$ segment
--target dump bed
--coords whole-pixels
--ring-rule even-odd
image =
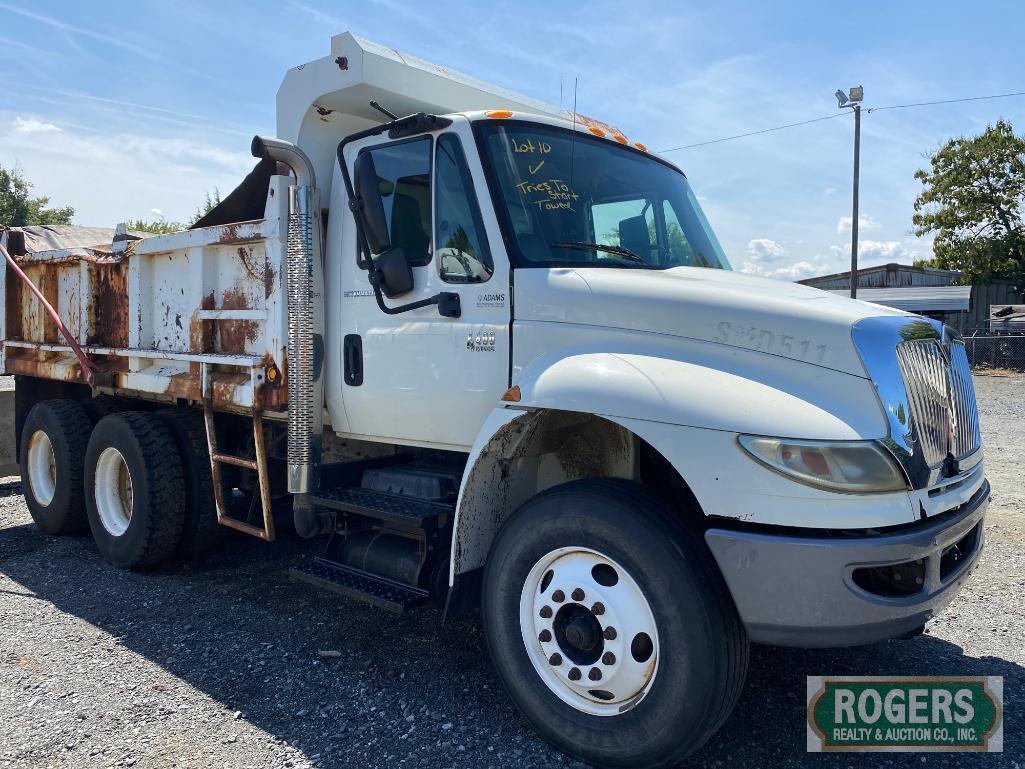
[[[145,398],[201,400],[204,368],[209,377],[208,389],[215,408],[248,412],[257,402],[270,412],[281,411],[286,403],[285,371],[287,314],[283,271],[289,177],[271,175],[262,219],[202,228],[141,239],[114,239],[113,243],[13,255],[19,268],[51,304],[93,367],[92,384]],[[0,259],[4,310],[0,335],[3,340],[4,372],[85,384],[88,373],[76,353],[16,270]]]

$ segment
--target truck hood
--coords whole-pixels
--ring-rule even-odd
[[[866,375],[851,338],[852,325],[865,318],[909,313],[840,296],[804,285],[714,269],[680,267],[667,270],[593,268],[526,268],[515,272],[515,322],[544,322],[609,327],[682,337],[762,352],[825,367],[862,377]]]

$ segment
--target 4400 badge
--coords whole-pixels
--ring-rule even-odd
[[[809,751],[894,751],[1002,752],[1003,748],[1003,677],[846,677],[808,676],[807,681],[807,747]]]

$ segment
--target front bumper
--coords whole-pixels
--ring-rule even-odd
[[[935,521],[925,520],[896,532],[853,537],[791,536],[712,528],[704,533],[752,641],[767,644],[802,647],[840,647],[870,643],[911,633],[945,608],[953,599],[978,561],[982,548],[982,523],[990,494],[990,484],[985,481],[969,501]],[[866,590],[855,582],[854,570],[911,562],[925,559],[924,583],[918,593],[903,596],[883,595]],[[958,547],[956,560],[950,557],[952,547]]]

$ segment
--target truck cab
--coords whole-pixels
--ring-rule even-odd
[[[299,579],[398,611],[434,598],[448,615],[479,608],[494,665],[512,701],[547,740],[600,766],[669,766],[695,751],[725,722],[742,689],[750,642],[810,647],[862,644],[916,633],[954,598],[980,556],[988,495],[971,373],[958,334],[927,319],[806,287],[734,273],[683,170],[607,123],[561,110],[346,34],[333,37],[331,54],[288,71],[278,94],[278,138],[253,140],[258,169],[193,231],[141,241],[98,255],[47,254],[7,259],[4,370],[19,375],[21,459],[30,508],[43,529],[59,534],[87,521],[105,558],[124,567],[157,562],[211,521],[273,540],[274,500],[290,502],[298,534],[327,543],[293,571]],[[111,299],[108,265],[128,297],[115,339],[92,307]],[[79,313],[70,329],[47,324],[28,296],[33,275],[56,296],[33,292],[50,310]],[[246,489],[255,500],[247,516],[231,506]],[[178,447],[158,458],[160,441]]]

